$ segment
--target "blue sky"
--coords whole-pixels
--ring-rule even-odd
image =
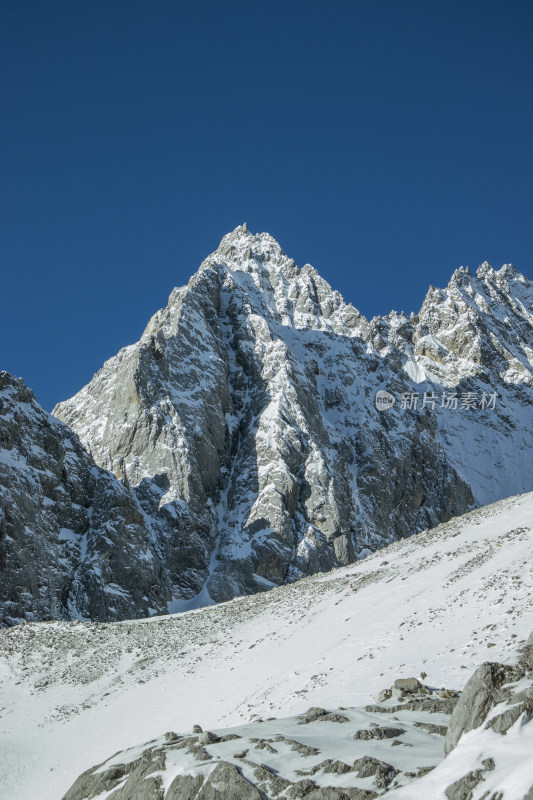
[[[164,304],[173,286],[184,284],[225,232],[246,220],[251,231],[269,231],[298,265],[309,262],[365,315],[418,310],[429,284],[445,286],[456,266],[511,262],[532,278],[533,4],[529,2],[426,2],[348,2],[183,2],[4,0],[0,10],[1,168],[0,367],[24,378],[46,409],[76,392],[117,349],[138,339],[151,314]]]

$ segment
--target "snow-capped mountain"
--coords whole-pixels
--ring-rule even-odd
[[[185,287],[173,290],[168,305],[153,316],[139,342],[118,352],[75,397],[57,406],[53,413],[72,428],[98,464],[130,487],[151,527],[162,570],[171,588],[167,608],[176,611],[259,591],[344,564],[397,539],[440,523],[473,507],[533,488],[530,453],[533,445],[533,288],[528,280],[508,264],[497,271],[484,263],[474,276],[462,268],[455,272],[446,290],[431,288],[418,315],[391,314],[368,321],[308,265],[298,268],[269,234],[252,235],[244,224],[226,236]],[[386,392],[392,407],[378,410],[375,399],[378,391]]]
[[[214,787],[243,790],[241,778],[248,780],[247,797],[258,799],[249,786],[266,786],[264,797],[299,797],[324,789],[314,800],[334,800],[387,793],[392,800],[448,800],[467,797],[471,785],[474,800],[504,791],[504,800],[522,800],[533,783],[531,748],[532,647],[526,648],[517,665],[517,648],[525,644],[533,627],[533,538],[532,533],[533,493],[504,500],[393,544],[357,563],[265,592],[177,615],[111,624],[68,622],[28,623],[0,630],[0,794],[12,800],[58,800],[84,772],[89,771],[67,798],[107,797],[122,785],[124,797],[195,798],[200,779]],[[169,786],[178,776],[191,775],[191,786],[176,785],[171,795]],[[480,667],[487,660],[505,665]],[[408,680],[420,676],[421,687]],[[198,723],[206,736],[192,729]]]

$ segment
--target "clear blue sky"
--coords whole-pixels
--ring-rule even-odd
[[[173,286],[184,284],[225,232],[246,220],[251,231],[270,231],[299,266],[308,261],[366,315],[418,309],[429,284],[445,285],[456,266],[511,262],[532,277],[533,97],[533,2],[369,0],[226,2],[3,0],[0,12],[1,164],[0,367],[23,377],[46,408],[76,392],[117,349],[138,339],[150,315],[165,303]]]

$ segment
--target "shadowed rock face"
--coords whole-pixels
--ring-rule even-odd
[[[170,590],[168,581],[162,573],[158,553],[137,500],[127,486],[97,466],[70,429],[42,409],[22,381],[2,372],[0,376],[0,625],[11,625],[24,620],[83,618],[102,621],[147,616],[150,608],[164,612]]]
[[[533,444],[532,385],[533,294],[530,283],[510,266],[496,272],[484,264],[474,277],[461,268],[444,291],[430,288],[419,315],[392,314],[367,321],[308,265],[299,270],[268,234],[254,235],[240,227],[226,236],[185,287],[173,290],[167,307],[155,314],[139,342],[119,352],[74,398],[58,405],[53,412],[74,429],[97,463],[130,484],[149,518],[171,522],[171,534],[161,541],[176,600],[194,597],[205,587],[204,599],[224,600],[353,561],[359,554],[451,518],[471,508],[533,487],[527,449]],[[498,393],[496,409],[461,408],[461,395],[470,392],[478,396]],[[373,401],[377,390],[385,388],[395,395],[396,407],[379,413]],[[428,395],[425,408],[402,408],[401,396],[415,392]],[[459,408],[442,408],[442,391],[457,393]]]

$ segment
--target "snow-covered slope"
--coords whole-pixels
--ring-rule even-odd
[[[173,290],[168,305],[153,317],[139,342],[119,352],[74,398],[58,405],[54,413],[76,431],[98,464],[132,485],[148,519],[163,532],[157,543],[172,584],[171,610],[182,610],[287,583],[299,577],[353,562],[360,554],[446,520],[469,509],[533,487],[530,453],[533,445],[533,288],[511,265],[495,271],[485,263],[474,276],[461,267],[444,290],[430,288],[419,315],[397,313],[367,321],[308,265],[299,269],[269,234],[252,235],[244,225],[226,236],[185,287]],[[396,405],[385,412],[376,410],[376,391],[387,390],[395,396]]]
[[[378,693],[398,679],[428,673],[424,682],[436,688],[461,689],[474,669],[494,652],[499,660],[511,657],[517,645],[524,643],[533,627],[533,536],[532,532],[533,494],[527,494],[499,502],[393,544],[360,562],[263,593],[174,616],[110,624],[71,622],[29,623],[0,631],[0,794],[14,800],[57,800],[83,771],[109,758],[113,753],[174,731],[184,735],[196,722],[209,730],[242,725],[252,718],[285,717],[302,713],[310,706],[351,709],[373,703]],[[360,746],[352,737],[364,711],[349,710],[345,745]],[[393,764],[393,750],[389,751],[383,761]],[[346,762],[354,751],[344,750],[341,758]]]

